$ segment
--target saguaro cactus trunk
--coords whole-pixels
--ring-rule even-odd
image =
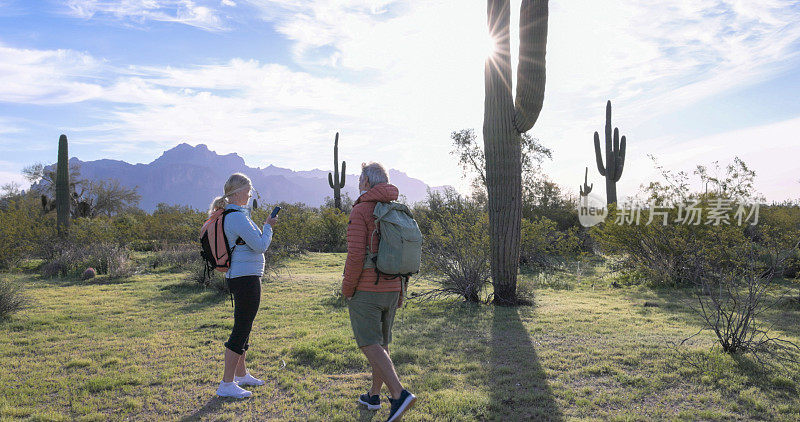
[[[510,0],[488,0],[487,7],[489,32],[496,44],[496,50],[485,62],[485,111],[483,128],[491,244],[491,270],[494,287],[494,303],[501,305],[515,305],[519,303],[516,293],[519,252],[522,196],[521,181],[521,134],[531,129],[537,120],[543,104],[545,81],[545,57],[548,16],[548,0],[522,0],[520,17],[520,52],[517,76],[516,99],[512,99],[512,79],[510,51]]]
[[[341,178],[340,177],[338,167],[338,143],[339,133],[337,132],[335,136],[334,155],[334,174],[329,173],[329,184],[334,192],[334,202],[337,209],[341,210],[341,190],[345,185],[345,180],[346,162],[342,161]]]
[[[57,226],[59,233],[64,234],[69,225],[70,209],[69,184],[68,151],[68,146],[67,137],[62,134],[59,139],[58,157],[55,187],[55,197],[57,213]]]
[[[624,167],[626,147],[626,138],[624,135],[620,140],[618,127],[613,129],[613,142],[612,138],[611,109],[611,103],[609,99],[606,108],[605,139],[606,164],[604,168],[600,144],[599,135],[596,130],[594,134],[594,142],[597,166],[599,173],[606,178],[607,205],[617,202],[616,182],[619,181]]]

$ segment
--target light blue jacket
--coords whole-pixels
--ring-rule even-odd
[[[264,253],[270,245],[272,237],[272,227],[265,223],[261,231],[250,217],[249,209],[229,203],[224,209],[235,209],[239,211],[230,213],[225,216],[224,231],[228,241],[228,247],[233,248],[230,267],[226,274],[226,278],[232,278],[252,275],[263,276],[265,261]],[[246,243],[243,245],[236,245],[236,241],[239,237]]]

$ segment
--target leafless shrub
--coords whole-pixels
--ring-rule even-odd
[[[78,278],[87,267],[92,267],[100,274],[105,274],[112,278],[119,278],[129,276],[135,272],[129,255],[129,251],[124,247],[111,243],[97,243],[86,245],[81,245],[62,240],[55,248],[41,270],[42,274],[47,277],[61,276]]]
[[[28,304],[28,299],[22,293],[20,288],[9,281],[5,279],[0,279],[0,320],[7,318],[12,314],[25,308]]]
[[[169,267],[172,271],[181,272],[196,268],[203,262],[200,256],[200,248],[198,244],[175,244],[155,252],[147,262],[149,268],[154,269],[160,267]]]
[[[788,256],[785,250],[773,248],[771,254],[775,259],[764,269],[764,260],[765,248],[749,244],[725,253],[737,254],[747,265],[733,266],[713,272],[703,274],[698,280],[697,304],[694,308],[706,325],[696,334],[684,340],[681,345],[704,330],[711,330],[715,335],[719,344],[724,352],[731,354],[750,352],[761,363],[763,356],[798,362],[800,347],[794,343],[771,334],[774,324],[768,325],[764,322],[764,313],[775,306],[782,298],[773,298],[774,280],[782,264],[782,257]],[[797,249],[799,242],[792,247]]]

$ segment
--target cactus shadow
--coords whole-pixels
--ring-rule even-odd
[[[557,405],[545,373],[539,362],[536,350],[528,332],[519,314],[520,309],[516,307],[505,307],[495,306],[493,311],[490,362],[488,377],[491,416],[497,420],[517,420],[562,421],[563,416]]]

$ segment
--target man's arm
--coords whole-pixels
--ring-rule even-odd
[[[361,211],[363,207],[354,207],[351,213],[347,231],[347,253],[342,284],[342,292],[345,297],[349,298],[353,296],[361,273],[363,268],[366,251],[366,247],[365,243],[367,235],[367,228],[366,221]]]

